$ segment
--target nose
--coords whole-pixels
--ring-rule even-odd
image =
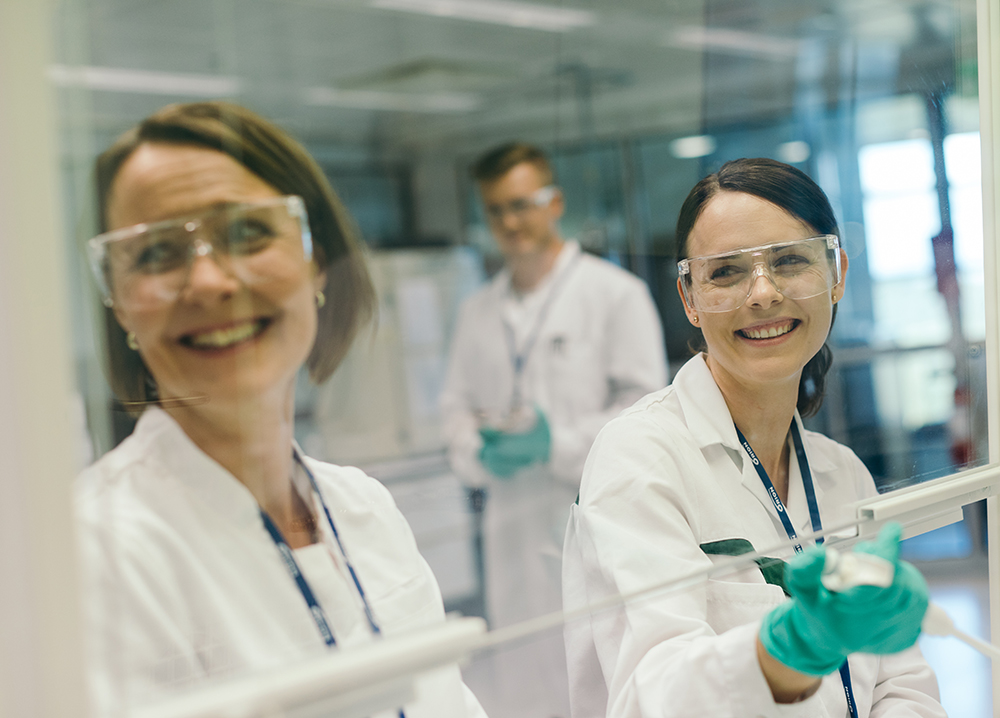
[[[767,308],[782,301],[784,297],[775,284],[769,272],[763,262],[754,265],[750,280],[750,284],[746,303],[753,307]]]
[[[224,258],[221,262],[212,245],[198,238],[193,246],[186,281],[182,289],[182,296],[189,301],[202,301],[212,299],[224,299],[235,293],[239,287],[239,281],[225,265]]]
[[[520,223],[520,214],[512,208],[504,207],[500,216],[497,222],[501,229],[505,231],[512,231],[517,229]]]

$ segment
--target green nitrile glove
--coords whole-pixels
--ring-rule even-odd
[[[543,413],[536,408],[536,419],[534,427],[529,431],[521,433],[510,433],[491,428],[483,428],[479,430],[484,443],[479,455],[480,461],[486,469],[499,478],[506,479],[511,477],[519,470],[534,463],[548,461],[551,451],[551,436],[548,423]]]
[[[928,606],[928,588],[919,571],[909,563],[898,560],[901,525],[893,523],[882,528],[876,541],[857,544],[855,551],[876,555],[895,565],[893,583],[887,587],[860,585],[838,593],[830,591],[820,582],[825,560],[825,550],[820,546],[812,546],[786,565],[786,582],[793,599],[777,607],[764,617],[760,633],[761,642],[770,655],[790,668],[809,675],[825,675],[837,670],[851,652],[882,654],[899,652],[913,645],[919,636],[921,623]]]

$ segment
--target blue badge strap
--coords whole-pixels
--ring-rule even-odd
[[[814,486],[807,458],[797,422],[793,419],[791,426],[791,432],[804,488],[813,531],[817,533],[822,531],[822,525]],[[816,544],[822,544],[824,540],[822,536],[816,539]]]
[[[349,572],[362,601],[364,610],[372,632],[377,635],[381,635],[381,630],[374,617],[373,612],[354,568],[347,554],[328,508],[319,489],[318,485],[313,474],[302,459],[297,449],[294,453],[294,458],[309,479],[314,492],[320,502],[328,524],[336,541],[339,550],[344,559]]]
[[[797,542],[797,534],[784,506],[766,471],[760,462],[749,443],[740,430],[734,424],[738,437],[757,472],[771,499],[789,539]],[[795,543],[794,548],[796,553],[802,552],[803,548],[799,543]],[[812,489],[810,481],[810,487],[807,491]]]
[[[510,325],[504,322],[505,337],[507,342],[514,374],[514,395],[512,399],[512,405],[519,405],[521,398],[520,393],[521,389],[520,382],[524,368],[538,338],[547,315],[555,299],[561,290],[565,281],[581,258],[583,253],[581,249],[573,258],[570,263],[555,280],[533,326],[523,349],[519,354],[516,350],[516,344],[513,329]]]
[[[791,426],[791,431],[812,525],[814,532],[819,532],[823,529],[811,474],[797,422],[793,419]],[[797,541],[797,535],[785,508],[765,470],[743,434],[734,424],[739,439],[748,455],[770,496],[789,539],[793,541]],[[858,718],[859,714],[854,696],[848,661],[846,659],[839,669],[851,718]],[[794,547],[797,554],[803,550],[801,545],[796,543]],[[816,540],[816,544],[822,544],[824,538],[820,537]]]
[[[854,695],[848,662],[846,658],[839,670],[844,689],[845,696],[848,706],[851,718],[858,718],[859,715]]]
[[[348,557],[329,510],[321,493],[314,475],[305,463],[297,449],[293,449],[293,457],[309,479],[312,488],[321,505],[328,523],[349,571],[363,604],[364,610],[372,632],[376,635],[381,635],[381,629],[374,617],[371,607],[355,570]],[[398,711],[398,718],[407,718],[404,711],[401,707]]]
[[[304,599],[326,645],[331,647],[337,645],[324,611],[316,599],[295,558],[290,547],[283,537],[280,531],[267,514],[261,509],[260,514],[265,527],[276,545],[286,568],[294,580]]]

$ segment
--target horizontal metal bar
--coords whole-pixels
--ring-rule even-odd
[[[895,491],[890,494],[860,505],[857,514],[859,518],[880,521],[921,513],[929,515],[938,514],[996,495],[1000,492],[1000,464],[970,470],[915,486]]]

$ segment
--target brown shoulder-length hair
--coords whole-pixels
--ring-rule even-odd
[[[706,177],[696,184],[685,200],[680,211],[676,227],[677,261],[688,258],[688,239],[696,221],[710,200],[720,192],[741,192],[759,197],[779,207],[811,227],[818,234],[840,235],[833,209],[825,193],[808,175],[794,167],[769,158],[743,158],[725,163],[717,172]],[[824,399],[826,376],[832,364],[833,354],[826,341],[819,352],[808,361],[802,372],[798,391],[797,408],[803,417],[814,415],[820,408]],[[704,337],[699,334],[692,346],[692,350],[699,351],[706,349]],[[837,305],[833,306],[833,317],[835,321]]]
[[[96,159],[97,214],[100,232],[108,231],[107,207],[110,193],[120,168],[138,147],[149,142],[201,147],[226,153],[282,194],[301,196],[306,206],[314,249],[314,260],[320,270],[326,271],[324,306],[318,310],[318,333],[306,365],[313,381],[318,384],[329,378],[342,360],[360,328],[372,320],[376,305],[375,295],[354,224],[320,167],[300,144],[280,128],[244,107],[219,100],[165,106],[122,135]],[[158,400],[156,384],[138,352],[128,349],[125,333],[110,308],[105,309],[107,367],[112,388],[121,402],[134,406]]]

